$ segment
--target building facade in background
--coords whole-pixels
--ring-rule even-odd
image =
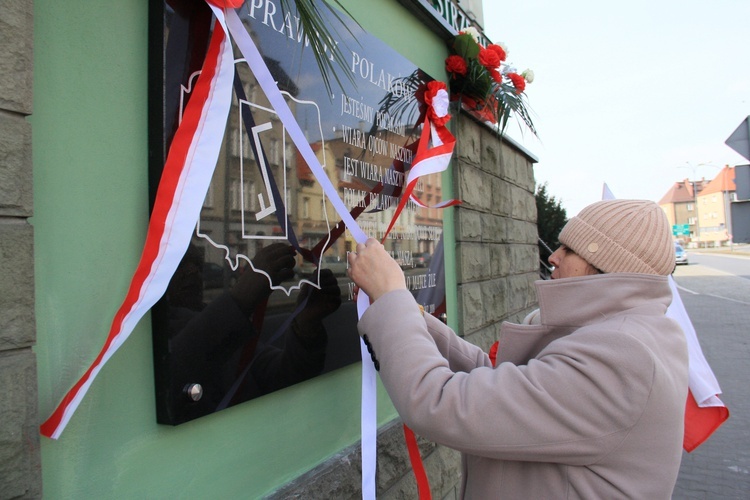
[[[736,200],[736,191],[734,171],[733,167],[725,166],[705,187],[697,196],[698,204],[698,221],[700,246],[711,247],[728,245],[731,241],[732,225],[730,214],[730,204]]]
[[[698,229],[697,195],[706,184],[705,178],[699,181],[691,181],[687,179],[675,183],[671,188],[658,203],[665,212],[670,223],[673,227],[673,235],[687,243],[696,240]]]
[[[726,166],[710,182],[704,179],[692,181],[688,179],[675,183],[658,203],[664,211],[673,228],[673,236],[694,248],[725,246],[731,244],[733,223],[731,215],[731,206],[737,199],[734,167]]]

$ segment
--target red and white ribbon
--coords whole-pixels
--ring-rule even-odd
[[[685,309],[673,277],[669,275],[669,283],[672,290],[673,300],[667,311],[666,315],[679,323],[686,337],[688,349],[689,383],[689,390],[685,414],[683,447],[687,452],[691,452],[707,440],[720,425],[729,418],[729,411],[718,396],[721,392],[718,382],[703,353],[693,325]]]
[[[55,439],[59,437],[102,367],[127,339],[138,322],[165,292],[168,284],[188,246],[218,158],[231,101],[234,60],[231,45],[222,28],[214,29],[202,71],[193,94],[185,110],[182,123],[176,133],[166,161],[149,225],[143,251],[126,296],[115,316],[104,345],[95,360],[80,379],[68,392],[49,418],[39,427],[42,435]]]
[[[410,200],[423,208],[443,208],[460,204],[459,200],[452,199],[443,201],[433,206],[428,206],[422,203],[413,193],[420,177],[445,171],[449,165],[455,145],[456,139],[445,126],[450,117],[448,113],[449,96],[445,83],[438,81],[432,81],[427,84],[427,88],[424,94],[424,100],[428,107],[425,115],[422,131],[412,165],[406,180],[406,186],[401,199],[383,239],[385,240],[406,204]],[[432,147],[428,146],[431,141]]]

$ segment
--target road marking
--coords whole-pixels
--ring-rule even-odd
[[[750,305],[750,302],[743,301],[739,300],[712,294],[705,294],[705,295],[734,302],[739,303],[745,305]]]
[[[713,257],[720,257],[740,259],[746,259],[750,258],[750,256],[746,253],[738,254],[711,252],[698,252],[694,251],[693,254],[696,255],[706,256]]]
[[[750,302],[743,301],[731,298],[713,294],[708,293],[704,294],[688,289],[677,284],[677,288],[682,291],[695,295],[703,295],[726,300],[738,303],[745,305],[750,305]]]
[[[700,295],[700,293],[698,292],[693,291],[683,287],[677,284],[678,285],[676,285],[679,290],[684,291],[690,293],[694,295]]]

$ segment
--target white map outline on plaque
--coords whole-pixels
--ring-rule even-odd
[[[304,278],[299,280],[296,285],[287,288],[281,285],[273,285],[271,276],[261,269],[255,268],[251,259],[246,255],[238,252],[232,260],[230,247],[216,242],[208,235],[200,231],[200,216],[196,225],[196,236],[207,241],[212,247],[224,251],[224,259],[233,271],[238,270],[241,260],[247,261],[253,271],[265,276],[272,290],[281,290],[288,296],[295,290],[300,290],[304,282],[320,290],[320,272],[324,252],[321,252],[317,265],[315,282]],[[240,182],[242,186],[244,178],[244,171],[243,136],[245,129],[242,119],[241,106],[246,105],[258,108],[278,116],[274,109],[266,107],[241,99],[238,103],[238,128],[240,151]],[[249,235],[245,233],[245,191],[241,188],[240,195],[242,239],[247,240],[267,240],[278,239],[288,241],[288,217],[284,218],[284,234],[279,236]],[[321,148],[323,159],[321,166],[325,169],[326,165],[325,141],[322,130],[322,122],[320,116],[320,110],[316,102],[297,99],[286,91],[279,91],[285,96],[298,104],[314,105],[321,141]],[[270,206],[266,207],[262,199],[262,195],[258,194],[262,212],[267,212],[259,219],[274,213],[276,209],[267,177],[272,174],[264,163],[265,159],[260,159],[267,194]],[[285,210],[289,205],[289,193],[287,189],[286,169],[287,165],[287,140],[286,127],[282,125],[283,200],[285,204]],[[201,73],[200,69],[189,76],[188,83],[188,88],[181,84],[179,122],[181,124],[184,105],[184,96],[192,92],[193,83]],[[327,239],[324,248],[328,246],[331,236],[330,222],[328,218],[327,197],[323,188],[319,184],[321,191],[323,205],[322,210],[327,230]],[[255,130],[263,131],[274,127],[270,122],[254,126],[252,137],[260,147],[258,135]],[[234,60],[235,64],[247,62],[244,58]]]

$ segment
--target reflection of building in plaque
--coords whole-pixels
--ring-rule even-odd
[[[301,236],[300,244],[308,248],[313,248],[322,242],[328,242],[330,238],[331,225],[338,221],[338,217],[331,204],[327,201],[324,193],[302,156],[297,155],[297,177],[299,184],[296,196],[298,225]],[[340,275],[345,274],[346,264],[346,241],[343,237],[332,243],[325,256],[321,256],[320,261],[316,263],[306,262],[300,258],[303,276],[308,277],[312,274],[314,282],[321,268],[330,267],[333,262],[342,264],[333,266],[334,273]],[[333,186],[337,186],[338,182],[333,152],[327,142],[320,141],[310,145]],[[319,264],[316,270],[314,264]]]

